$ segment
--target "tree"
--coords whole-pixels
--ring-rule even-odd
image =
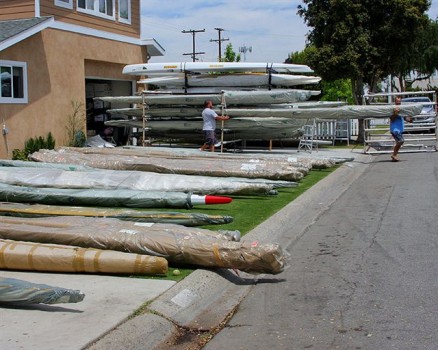
[[[417,74],[415,79],[409,82],[411,84],[417,80],[428,79],[438,68],[438,20],[430,20],[427,26],[424,27],[422,31],[420,31],[418,36],[415,51],[410,52],[410,60],[412,63],[412,67],[407,67],[406,70],[413,68]],[[409,71],[405,72],[409,74]]]
[[[305,50],[301,51],[298,51],[290,53],[288,57],[285,61],[284,63],[305,64],[307,64],[307,62]]]
[[[225,62],[240,62],[241,58],[241,55],[234,52],[233,47],[231,43],[229,43],[226,47],[223,60]]]
[[[313,46],[313,50],[309,51],[306,57],[308,63],[325,81],[334,81],[340,79],[350,79],[354,98],[356,104],[362,104],[365,83],[371,91],[375,91],[380,80],[390,74],[399,75],[406,72],[406,68],[411,64],[407,58],[416,45],[418,36],[427,26],[429,22],[426,12],[430,6],[430,0],[365,0],[361,1],[347,0],[303,0],[304,5],[298,6],[298,13],[311,29],[308,38],[308,45]],[[359,142],[364,133],[360,131]]]
[[[338,80],[329,82],[321,81],[322,94],[321,99],[323,101],[345,101],[349,104],[352,104],[354,100],[352,94],[351,80],[347,79],[340,79]]]

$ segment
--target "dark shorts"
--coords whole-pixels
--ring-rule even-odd
[[[214,130],[204,130],[203,133],[204,133],[205,143],[206,144],[210,146],[216,144],[217,142],[217,140],[216,135]]]
[[[403,134],[399,131],[393,131],[395,132],[391,132],[392,137],[394,138],[397,143],[401,143],[402,144],[404,143],[404,139]]]

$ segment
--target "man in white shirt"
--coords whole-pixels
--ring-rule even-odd
[[[213,107],[212,101],[204,101],[204,109],[202,113],[203,121],[203,130],[205,141],[203,145],[199,150],[203,151],[208,148],[213,153],[215,149],[215,144],[217,143],[217,139],[215,131],[216,129],[216,120],[228,120],[230,116],[221,116],[217,115],[215,111],[211,108]]]

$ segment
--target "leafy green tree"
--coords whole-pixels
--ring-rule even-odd
[[[412,63],[412,67],[406,67],[407,73],[410,73],[409,69],[413,67],[418,74],[417,78],[410,82],[412,83],[416,80],[428,79],[438,68],[438,20],[430,20],[427,26],[421,31],[419,31],[415,51],[410,52],[410,57],[409,58]]]
[[[321,84],[322,95],[321,98],[322,101],[345,101],[349,104],[353,104],[354,100],[352,93],[351,80],[347,79],[340,79],[330,82],[322,81]]]
[[[306,55],[305,51],[304,50],[302,51],[298,51],[290,53],[288,57],[285,61],[285,63],[291,64],[289,63],[300,64],[307,64]]]
[[[354,99],[352,93],[351,80],[347,79],[337,79],[339,80],[329,81],[322,80],[320,84],[322,92],[321,99],[323,101],[345,101],[350,104],[354,103]],[[315,48],[312,46],[308,46],[302,51],[292,52],[285,61],[285,63],[304,64],[308,65],[308,61],[307,57]]]
[[[298,11],[311,30],[309,34],[309,44],[316,48],[308,54],[308,62],[323,79],[331,81],[343,78],[351,79],[356,103],[361,104],[364,84],[368,84],[372,92],[376,89],[378,81],[389,74],[396,74],[405,69],[407,63],[406,59],[411,51],[415,49],[416,41],[419,32],[428,25],[429,19],[425,13],[430,6],[430,1],[424,0],[364,0],[359,2],[351,0],[303,0],[304,6],[300,5]]]
[[[236,53],[233,49],[233,47],[231,43],[229,43],[226,47],[223,60],[225,62],[240,62],[241,59],[241,55]]]
[[[364,84],[368,85],[370,91],[376,91],[379,81],[390,74],[399,76],[401,72],[405,72],[410,63],[407,58],[417,44],[418,33],[428,26],[429,20],[426,12],[430,6],[430,0],[364,0],[360,1],[348,0],[303,0],[303,5],[298,6],[298,13],[311,29],[308,36],[309,45],[314,47],[306,56],[308,64],[326,81],[334,81],[340,79],[350,79],[354,98],[356,104],[362,104],[362,97],[364,93]],[[363,130],[360,130],[359,141],[362,141]]]

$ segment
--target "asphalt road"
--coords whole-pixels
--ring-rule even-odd
[[[368,165],[361,175],[354,179],[349,187],[341,190],[342,194],[332,202],[320,197],[323,206],[311,224],[300,231],[300,216],[283,214],[276,229],[276,237],[290,254],[290,267],[278,276],[260,276],[258,283],[253,286],[223,330],[205,346],[205,350],[228,349],[244,350],[249,349],[393,349],[404,350],[424,349],[431,350],[438,348],[438,153],[400,154],[401,162],[391,163],[388,155],[377,156],[372,164]],[[309,206],[303,215],[310,214],[318,208]],[[343,186],[335,181],[331,186]]]

